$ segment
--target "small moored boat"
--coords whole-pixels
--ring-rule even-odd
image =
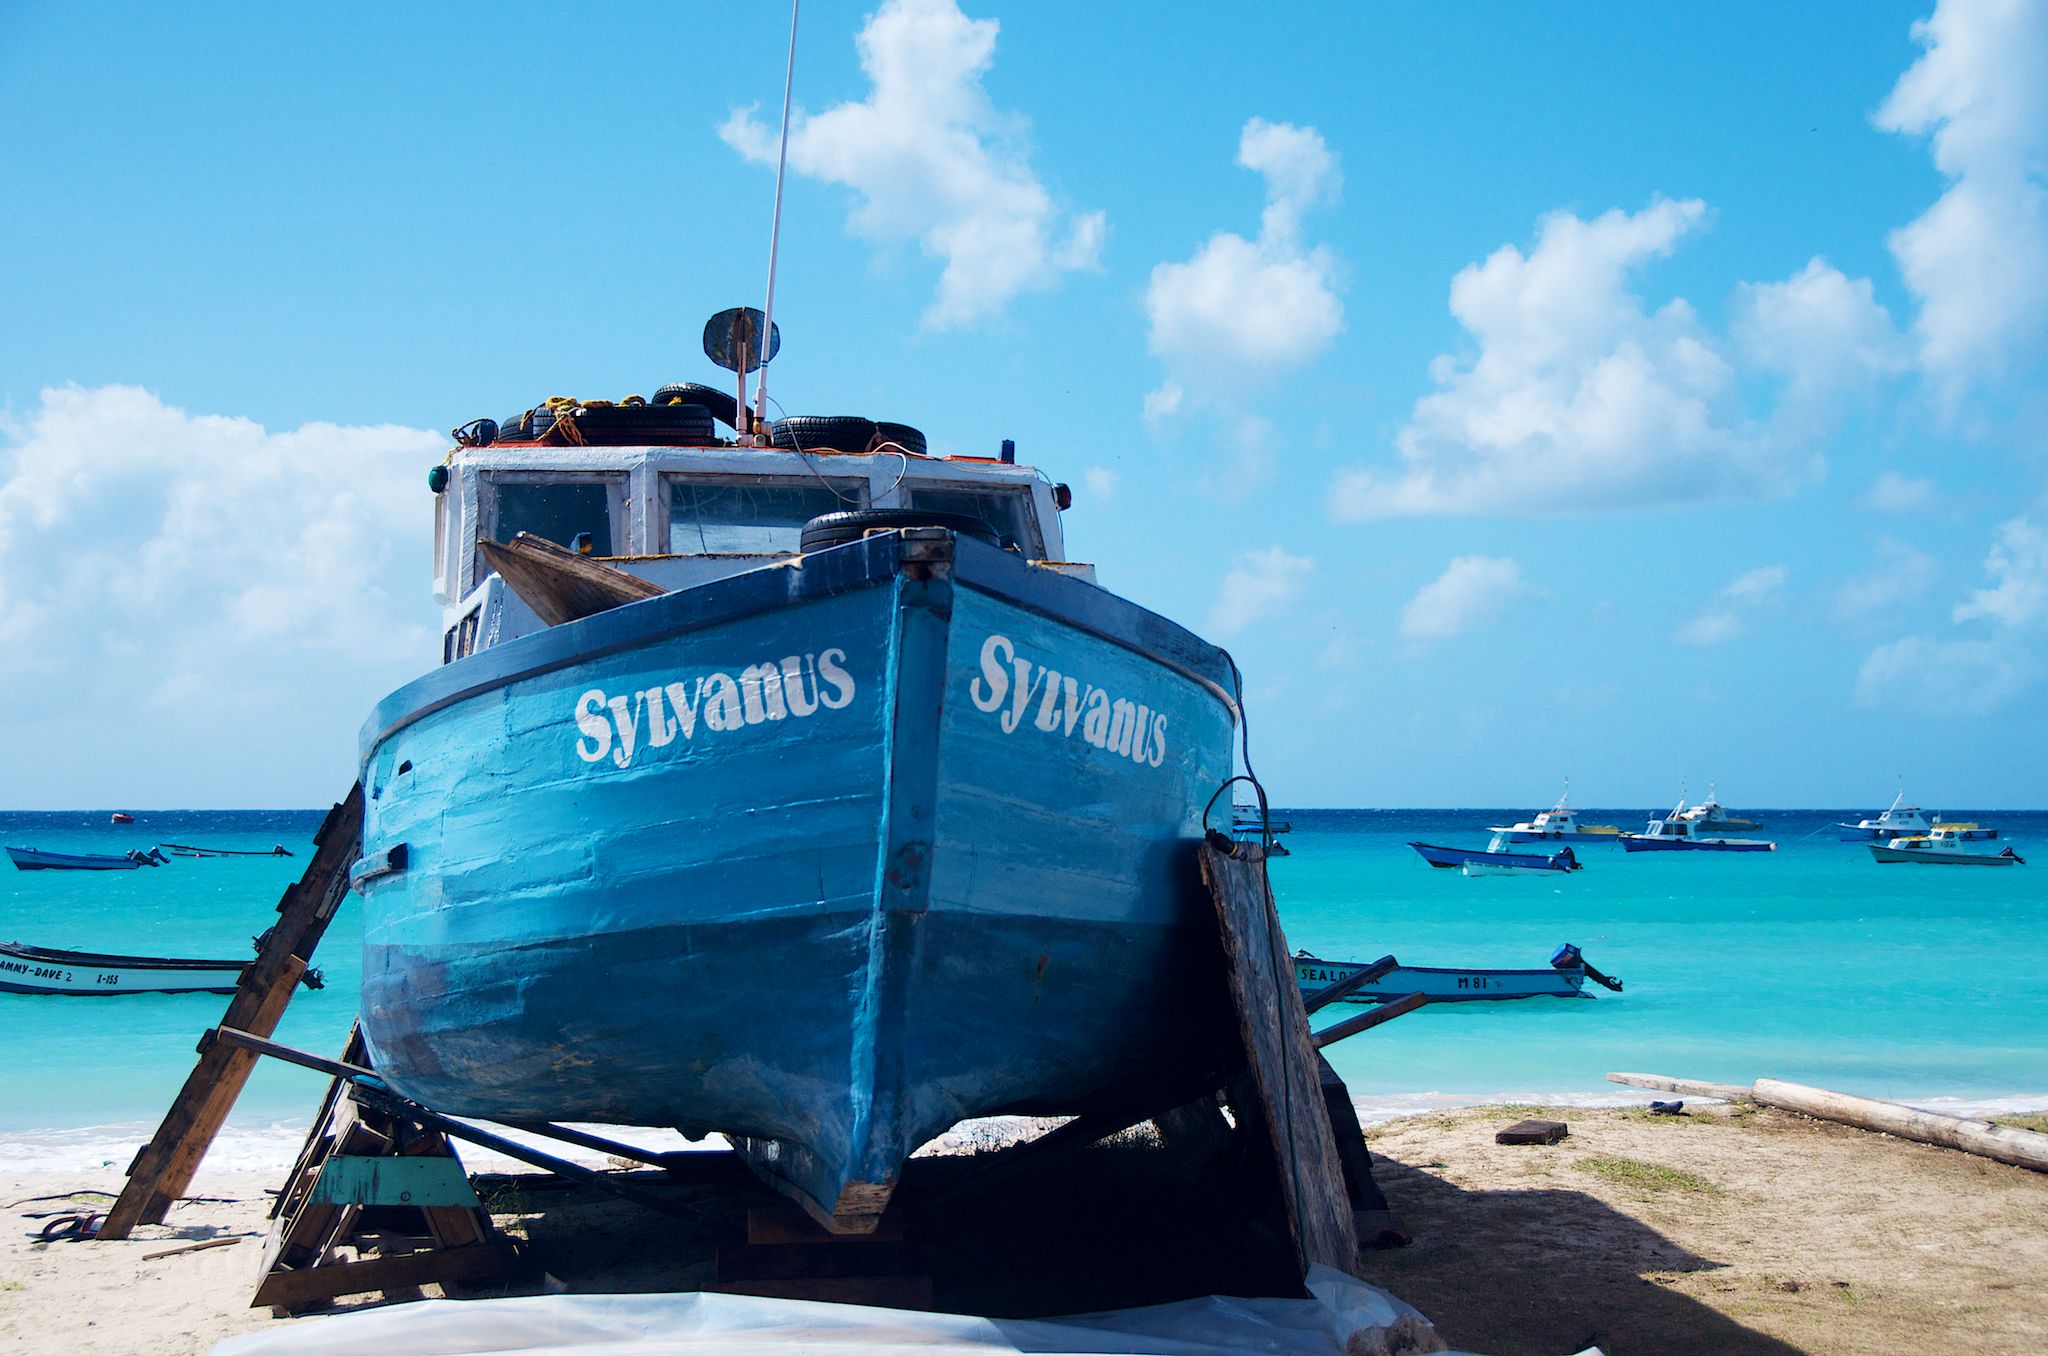
[[[142,993],[233,993],[250,961],[136,956],[49,949],[12,942],[0,943],[0,992],[95,996]],[[321,988],[320,972],[308,970],[303,980],[309,988]]]
[[[8,846],[4,850],[16,868],[22,871],[47,870],[84,870],[89,871],[132,870],[142,866],[163,865],[167,859],[155,847],[147,852],[132,850],[124,854],[75,854],[45,851],[29,847]]]
[[[1710,793],[1707,799],[1689,808],[1681,807],[1680,813],[1695,829],[1715,833],[1733,830],[1752,830],[1762,827],[1759,821],[1733,815],[1719,802],[1710,785]]]
[[[1691,817],[1681,801],[1671,814],[1648,822],[1644,834],[1622,834],[1623,847],[1628,852],[1684,850],[1726,852],[1768,852],[1776,850],[1776,843],[1765,840],[1730,838],[1701,832],[1701,820]]]
[[[1568,784],[1565,793],[1553,807],[1536,815],[1532,819],[1507,826],[1494,826],[1491,830],[1498,840],[1511,843],[1538,841],[1584,841],[1613,843],[1619,841],[1620,831],[1617,826],[1581,824],[1568,802]]]
[[[124,812],[113,812],[110,817],[110,822],[114,824],[131,824],[135,822],[134,815]]]
[[[211,848],[193,845],[165,844],[159,846],[169,849],[173,856],[196,858],[245,857],[289,857],[293,855],[289,850],[280,844],[266,850],[239,850]]]
[[[1927,834],[1901,836],[1884,843],[1870,843],[1869,849],[1878,864],[1912,863],[1956,865],[2025,865],[2024,861],[2009,844],[2001,843],[1998,830],[1983,828],[1974,823],[1937,823]]]
[[[1504,969],[1402,966],[1346,995],[1342,1001],[1365,1004],[1383,1004],[1420,991],[1432,1002],[1517,999],[1543,996],[1592,998],[1583,988],[1588,979],[1619,993],[1623,983],[1592,968],[1575,945],[1566,942],[1554,952],[1548,968]],[[1297,981],[1305,995],[1337,982],[1365,967],[1362,963],[1326,960],[1298,950],[1294,957]]]
[[[1467,870],[1466,874],[1516,874],[1528,872],[1566,873],[1582,867],[1569,846],[1551,854],[1500,852],[1500,840],[1496,838],[1490,850],[1458,848],[1411,841],[1408,845],[1433,867],[1448,869],[1469,868],[1475,864],[1483,869],[1478,872]]]
[[[1916,807],[1906,807],[1903,803],[1904,797],[1902,789],[1890,807],[1875,819],[1866,817],[1853,825],[1840,823],[1836,825],[1838,842],[1885,842],[1902,836],[1927,834],[1935,827],[1927,815]]]

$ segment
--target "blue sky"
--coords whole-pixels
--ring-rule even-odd
[[[941,450],[990,451],[1001,437],[1077,491],[1067,539],[1110,586],[1227,644],[1247,672],[1255,761],[1282,804],[1539,804],[1567,777],[1584,803],[1652,806],[1714,784],[1731,804],[1883,804],[1899,784],[1929,806],[2040,805],[2048,734],[2048,401],[2048,17],[2041,3],[1679,6],[1117,6],[810,2],[804,9],[771,392],[790,412],[857,412],[918,424]],[[563,393],[611,397],[710,374],[697,342],[706,315],[761,296],[787,11],[635,7],[0,7],[0,157],[10,186],[0,244],[0,807],[315,804],[340,794],[368,706],[436,657],[425,477],[453,424]]]

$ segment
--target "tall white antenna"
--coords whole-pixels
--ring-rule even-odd
[[[797,30],[801,0],[792,0],[792,18],[781,125],[780,144],[771,230],[771,241],[762,338],[763,354],[757,386],[752,427],[757,430],[765,419],[767,354],[774,331],[773,316],[777,259],[779,247],[779,230],[786,166]]]

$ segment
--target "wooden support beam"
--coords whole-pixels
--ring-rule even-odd
[[[274,1030],[348,888],[348,870],[360,852],[363,802],[360,784],[329,812],[315,838],[317,849],[298,882],[286,890],[278,906],[279,919],[266,935],[256,959],[244,973],[222,1023],[267,1037]],[[131,1164],[126,1185],[99,1230],[101,1239],[125,1239],[138,1223],[161,1223],[171,1203],[186,1191],[206,1151],[225,1122],[257,1059],[253,1053],[227,1045],[207,1045],[151,1141],[140,1149]]]
[[[1265,869],[1265,850],[1257,844],[1231,844],[1210,839],[1199,848],[1201,870],[1217,914],[1226,960],[1226,975],[1261,1114],[1282,1189],[1289,1232],[1301,1270],[1319,1262],[1350,1274],[1356,1270],[1358,1242],[1338,1151],[1320,1091],[1318,1065],[1292,958],[1278,919]]]
[[[2048,1172],[2048,1134],[1927,1111],[1903,1105],[1771,1079],[1758,1079],[1754,1086],[1754,1100],[1762,1104],[1852,1126],[1967,1152],[2038,1172]]]
[[[1397,969],[1399,963],[1393,955],[1389,954],[1351,974],[1316,991],[1305,1000],[1306,1014],[1312,1015],[1329,1004],[1339,1001]]]
[[[1344,1020],[1314,1034],[1313,1043],[1315,1049],[1320,1050],[1351,1036],[1385,1023],[1424,1006],[1429,1001],[1426,994],[1417,991]]]
[[[556,625],[664,593],[664,588],[627,572],[580,555],[544,538],[520,531],[509,544],[481,541],[478,548],[485,560],[546,625]]]

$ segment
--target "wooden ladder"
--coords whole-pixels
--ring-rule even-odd
[[[348,889],[348,871],[360,853],[363,816],[363,789],[357,783],[342,802],[332,807],[315,836],[316,851],[298,882],[287,889],[278,906],[279,920],[261,939],[257,958],[244,972],[221,1024],[265,1036],[272,1033],[308,968],[312,956]],[[257,1061],[255,1053],[216,1040],[211,1029],[200,1042],[198,1060],[157,1131],[132,1160],[124,1189],[96,1234],[101,1239],[125,1239],[139,1223],[162,1223],[170,1205],[187,1191],[200,1162],[226,1120]]]

